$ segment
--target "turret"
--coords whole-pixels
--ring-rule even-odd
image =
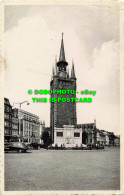
[[[57,62],[57,57],[55,57],[55,75],[58,75]]]
[[[75,75],[74,65],[74,61],[72,61],[72,65],[71,74],[71,78],[76,78]]]
[[[69,79],[69,69],[67,69],[67,79]]]

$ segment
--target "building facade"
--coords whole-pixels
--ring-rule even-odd
[[[81,124],[77,124],[77,128],[82,128],[82,143],[85,144],[92,144],[105,145],[109,145],[110,143],[110,139],[111,139],[110,137],[111,133],[107,131],[103,130],[101,130],[97,129],[96,124],[96,120],[94,120],[94,123]],[[113,133],[112,134],[113,136]]]
[[[109,132],[102,130],[96,129],[96,143],[100,145],[109,145]]]
[[[82,143],[85,144],[95,144],[96,142],[96,121],[94,121],[94,123],[81,124],[77,124],[77,128],[81,128],[82,130]]]
[[[4,135],[8,136],[12,135],[12,107],[9,101],[9,99],[5,98],[4,99]]]
[[[76,128],[77,121],[76,110],[76,101],[70,102],[57,101],[58,98],[76,98],[76,93],[73,94],[69,93],[70,94],[54,93],[56,94],[51,94],[51,98],[55,98],[55,102],[51,101],[50,114],[50,126],[52,134],[52,142],[59,145],[63,144],[68,145],[77,144],[77,142],[74,143],[74,136],[77,130],[78,139],[76,136],[75,140],[79,139],[78,140],[78,144],[80,145],[81,143],[81,139],[80,130]],[[76,80],[74,66],[74,62],[72,62],[71,76],[69,76],[69,72],[67,69],[68,64],[66,61],[64,48],[63,35],[62,37],[60,51],[59,61],[55,64],[55,70],[53,67],[53,72],[52,79],[50,83],[50,89],[53,90],[53,89],[58,90],[71,90],[76,91]]]
[[[17,108],[12,109],[9,99],[5,98],[4,99],[4,136],[7,141],[14,139],[17,141],[32,143],[33,142],[41,143],[41,136],[42,132],[45,128],[45,122],[40,121],[38,116],[34,114],[28,112],[21,109],[17,109]]]
[[[14,108],[13,110],[12,108],[12,135],[18,136],[19,134],[19,126],[18,113],[18,109]]]
[[[77,146],[81,146],[82,142],[82,129],[80,128],[81,129],[74,128],[74,125],[63,125],[63,128],[56,128],[55,126],[54,131],[54,145],[62,146],[71,147]]]
[[[19,121],[19,134],[21,141],[27,142],[30,143],[38,142],[39,144],[40,140],[40,124],[39,117],[36,115],[28,112],[21,109],[18,109]]]

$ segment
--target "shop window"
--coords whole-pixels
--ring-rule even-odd
[[[57,132],[57,136],[59,137],[63,137],[63,132]]]
[[[74,137],[80,137],[80,133],[75,132],[74,135]]]

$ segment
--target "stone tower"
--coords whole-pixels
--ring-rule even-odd
[[[62,37],[60,51],[59,61],[57,63],[57,59],[55,62],[55,67],[53,67],[52,74],[52,78],[50,84],[50,89],[55,89],[60,90],[64,89],[66,90],[68,89],[77,91],[76,90],[76,80],[74,66],[74,62],[72,62],[72,65],[71,74],[69,77],[69,69],[67,69],[68,65],[68,64],[66,61],[64,47],[63,37],[63,33],[62,32]],[[51,102],[50,109],[50,125],[52,136],[52,141],[54,141],[54,128],[63,128],[63,125],[72,125],[75,127],[77,123],[76,110],[76,102],[65,102],[59,101],[61,102],[54,101],[56,102]],[[55,98],[57,101],[57,98],[76,98],[76,94],[60,94],[54,93],[56,94],[51,94],[51,98]]]

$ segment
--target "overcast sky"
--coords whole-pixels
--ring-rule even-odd
[[[58,59],[59,57],[61,38],[61,33],[64,32],[64,38],[65,54],[69,69],[71,71],[72,59],[74,59],[75,69],[77,80],[77,90],[80,91],[86,89],[97,91],[92,103],[77,103],[77,123],[89,123],[94,121],[94,117],[96,118],[97,128],[112,131],[119,135],[119,115],[120,81],[119,48],[119,10],[118,5],[100,6],[27,6],[23,5],[13,6],[5,6],[5,51],[7,67],[5,74],[5,97],[9,98],[11,103],[28,100],[30,105],[23,104],[21,108],[38,115],[41,120],[45,120],[46,126],[49,126],[50,116],[50,103],[33,103],[31,98],[36,96],[27,94],[28,89],[49,89],[53,64],[54,64],[56,54]],[[37,97],[50,97],[40,95]],[[85,97],[81,95],[78,95],[78,97]]]

